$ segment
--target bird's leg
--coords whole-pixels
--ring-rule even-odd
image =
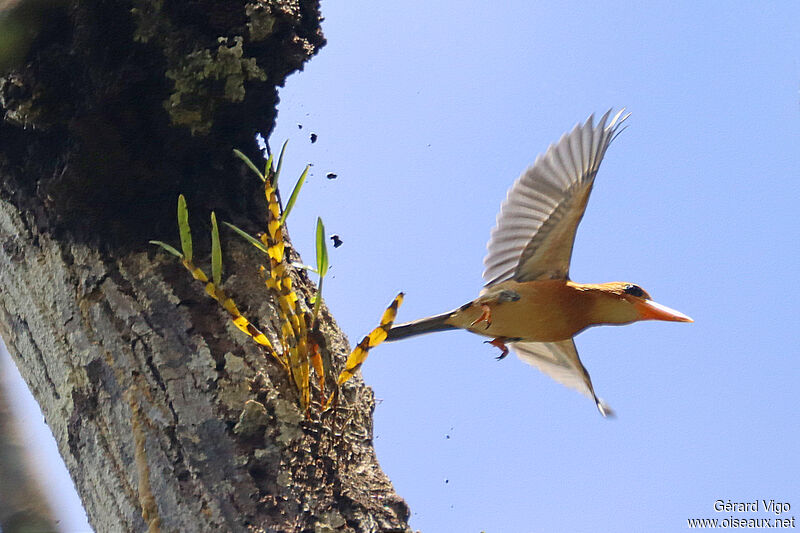
[[[507,356],[509,352],[509,348],[506,346],[505,341],[508,340],[506,337],[499,337],[489,341],[483,341],[502,350],[502,353],[498,356],[496,358],[498,361],[503,359]]]
[[[486,322],[486,326],[485,329],[488,329],[491,325],[491,312],[490,308],[486,303],[481,305],[482,312],[480,316],[474,321],[470,325],[471,328],[482,322]]]

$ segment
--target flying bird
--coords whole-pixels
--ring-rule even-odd
[[[613,415],[613,411],[596,395],[589,374],[578,356],[573,337],[587,328],[596,325],[622,325],[644,320],[693,322],[688,316],[653,301],[648,293],[636,284],[624,282],[593,284],[574,283],[569,277],[569,267],[576,230],[583,216],[599,166],[609,145],[622,130],[621,126],[628,117],[621,111],[609,121],[609,111],[594,125],[592,116],[548,148],[512,185],[502,205],[488,243],[483,275],[485,285],[478,298],[452,311],[392,327],[388,333],[387,341],[448,329],[464,329],[493,339],[489,343],[503,350],[498,359],[505,357],[510,349],[520,358],[566,386],[573,388],[592,398],[603,417]]]

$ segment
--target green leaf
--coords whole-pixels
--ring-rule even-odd
[[[277,189],[277,184],[281,171],[286,147],[288,143],[288,138],[283,144],[279,156],[277,166],[272,182],[272,186]]]
[[[288,216],[295,204],[300,191],[305,181],[311,165],[307,165],[305,169],[298,180],[290,196],[281,216],[280,221],[280,225],[283,225],[288,217]]]
[[[312,323],[315,326],[322,299],[322,292],[324,279],[328,269],[328,257],[324,226],[322,220],[318,216],[316,230],[316,246],[317,272],[319,275],[319,283],[317,293],[314,299],[314,305],[312,313]]]
[[[327,274],[328,266],[328,256],[325,235],[325,229],[322,220],[318,216],[316,230],[316,248],[317,270],[321,278]]]
[[[292,262],[291,265],[295,268],[305,269],[306,270],[318,274],[318,272],[316,268],[302,263],[296,262]]]
[[[163,242],[155,240],[152,240],[148,242],[151,244],[157,245],[163,248],[163,249],[181,259],[184,257],[179,251],[170,245]]]
[[[215,214],[212,210],[211,216],[212,234],[211,232],[212,242],[212,278],[214,283],[218,288],[221,284],[222,268],[222,255],[218,227]]]
[[[268,255],[268,251],[264,244],[260,241],[234,225],[230,223],[223,221],[223,225],[224,224],[236,232],[247,241],[254,246],[264,253]]]
[[[237,149],[234,149],[233,151],[235,155],[241,159],[262,181],[265,181],[265,177],[249,158],[243,153]]]
[[[316,327],[317,319],[320,308],[321,307],[324,276],[320,276],[318,288],[316,295],[312,297],[313,301],[312,322],[312,329]]]
[[[188,211],[185,198],[181,193],[178,199],[178,205],[177,216],[181,243],[184,260],[191,262],[193,258],[192,239],[188,219]]]
[[[274,172],[273,165],[273,154],[269,154],[269,156],[266,162],[264,176],[268,177],[268,179],[272,180],[272,176]]]

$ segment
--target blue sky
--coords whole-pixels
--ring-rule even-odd
[[[289,222],[290,235],[308,263],[313,259],[313,230],[317,214],[345,243],[331,252],[332,268],[324,296],[352,342],[370,330],[397,291],[407,292],[398,320],[409,320],[455,307],[475,297],[480,289],[484,248],[500,204],[513,180],[551,143],[589,115],[624,106],[632,113],[627,128],[609,148],[576,241],[570,275],[578,282],[630,281],[642,285],[657,301],[693,316],[695,324],[643,323],[621,328],[593,328],[575,340],[599,394],[618,412],[616,420],[603,420],[591,401],[563,387],[513,357],[495,362],[496,350],[467,332],[446,332],[382,346],[372,352],[362,371],[377,396],[375,443],[382,466],[412,509],[411,527],[425,531],[673,531],[687,529],[687,518],[770,517],[766,514],[715,513],[714,501],[786,501],[800,515],[797,382],[800,375],[800,323],[797,318],[800,227],[796,204],[800,194],[800,6],[795,2],[616,3],[562,2],[411,2],[401,3],[323,2],[327,47],[283,88],[273,146],[290,138],[285,173],[298,175],[307,161],[315,165]]]

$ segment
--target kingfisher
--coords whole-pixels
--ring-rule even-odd
[[[492,339],[488,342],[502,351],[498,359],[504,358],[511,350],[520,358],[564,385],[575,389],[592,399],[603,416],[613,416],[613,410],[596,395],[590,376],[580,359],[573,338],[588,327],[600,325],[622,325],[645,320],[693,322],[691,318],[680,312],[655,302],[639,285],[627,282],[612,282],[596,284],[577,283],[570,280],[569,268],[576,231],[582,218],[601,162],[610,144],[623,129],[622,125],[629,115],[621,111],[612,118],[610,109],[595,125],[593,115],[553,144],[514,182],[502,204],[487,245],[483,276],[485,285],[476,299],[448,312],[393,326],[388,332],[387,341],[451,329],[463,329]]]

